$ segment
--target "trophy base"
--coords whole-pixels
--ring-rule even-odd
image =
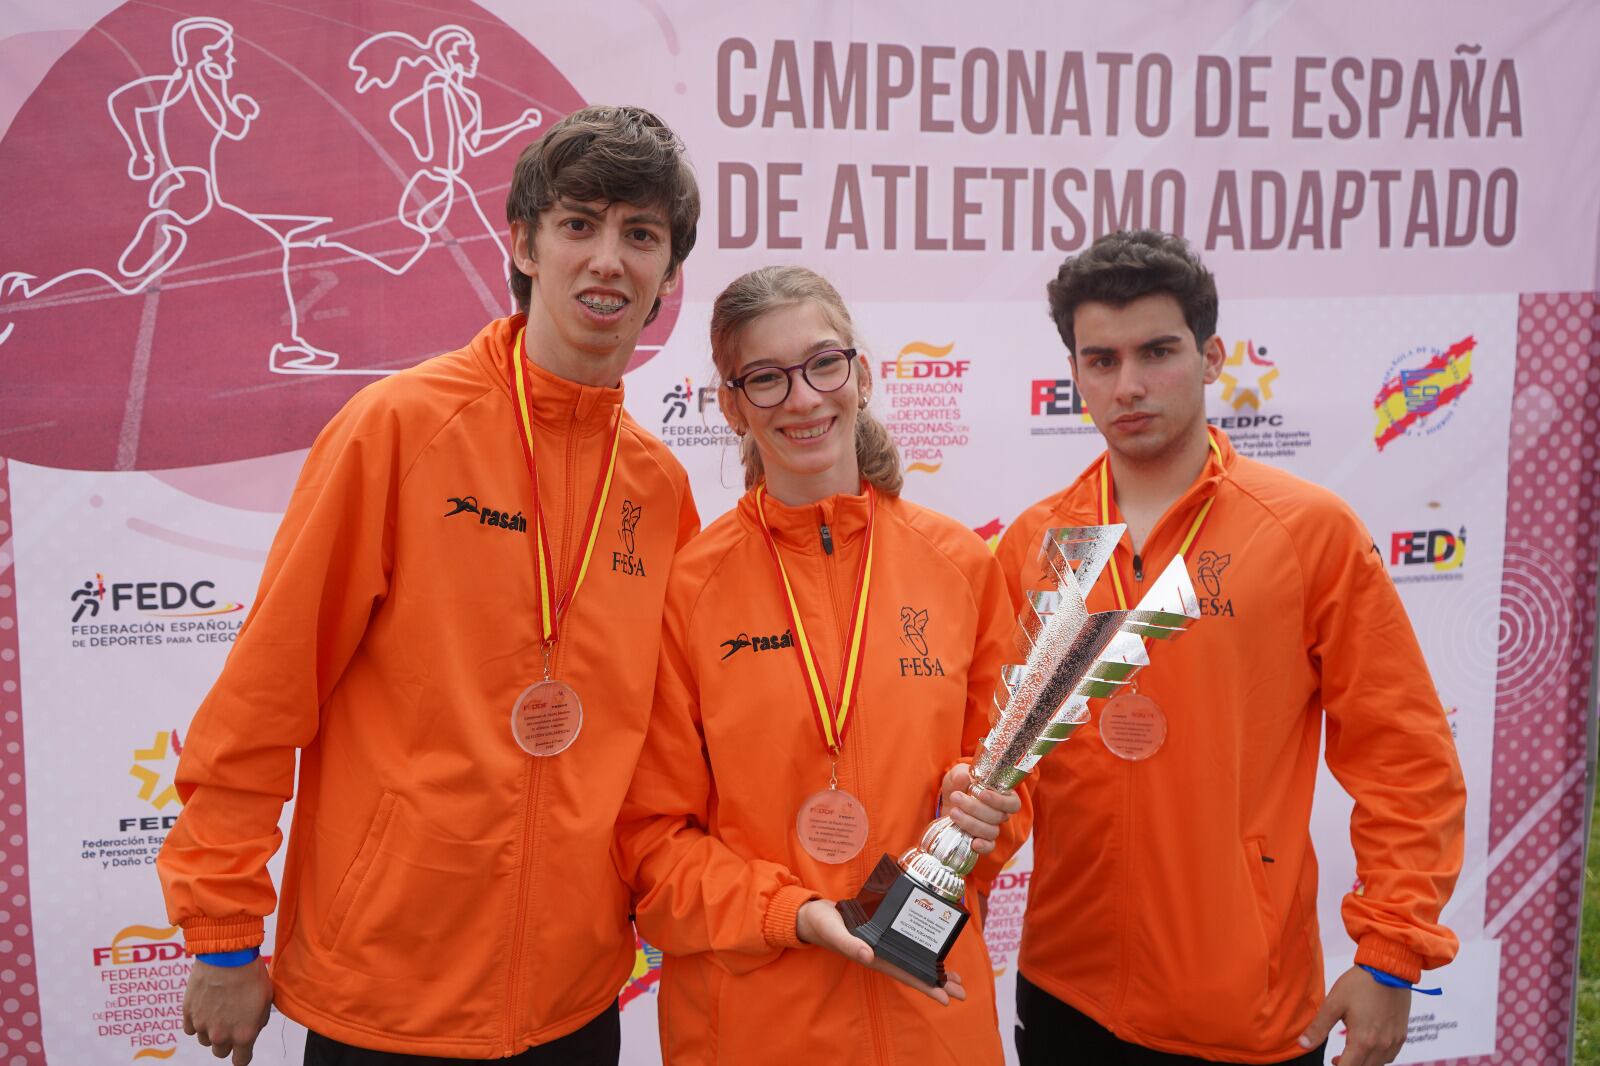
[[[871,946],[877,956],[932,987],[944,987],[946,980],[944,960],[970,916],[964,908],[926,891],[909,878],[891,855],[884,854],[855,898],[841,901],[836,905],[851,933]]]

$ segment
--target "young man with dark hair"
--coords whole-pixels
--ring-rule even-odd
[[[1177,553],[1185,557],[1206,615],[1137,675],[1135,689],[1096,708],[1093,724],[1041,765],[1035,792],[1035,860],[1019,961],[1017,1046],[1023,1064],[1323,1063],[1323,1041],[1336,1022],[1348,1029],[1341,1066],[1373,1066],[1393,1060],[1406,1037],[1412,982],[1455,956],[1457,938],[1438,921],[1462,863],[1463,781],[1445,717],[1397,593],[1359,518],[1334,494],[1239,454],[1205,419],[1204,391],[1223,365],[1214,280],[1183,240],[1153,231],[1111,234],[1065,264],[1048,287],[1051,313],[1069,352],[1076,386],[1108,449],[1065,489],[1025,511],[997,549],[1017,606],[1023,590],[1048,584],[1035,558],[1045,529],[1126,522],[1127,533],[1088,604],[1093,611],[1131,606]],[[1308,829],[1318,750],[1325,725],[1328,766],[1356,801],[1350,829],[1361,883],[1342,903],[1345,926],[1356,943],[1355,965],[1325,994],[1316,916],[1317,867]]]
[[[258,598],[219,679],[192,722],[177,778],[185,807],[157,862],[170,914],[196,958],[183,1002],[185,1031],[244,1066],[271,1004],[309,1028],[306,1063],[372,1064],[464,1059],[615,1066],[621,1044],[616,998],[635,958],[627,888],[612,859],[613,824],[641,747],[651,704],[665,581],[673,554],[699,527],[686,476],[668,450],[624,413],[620,381],[640,332],[675,285],[694,240],[699,196],[680,141],[656,116],[637,108],[588,107],[567,117],[521,154],[508,200],[515,291],[525,313],[489,323],[470,345],[364,388],[332,421],[314,444],[268,559]],[[275,892],[268,874],[282,803],[296,793],[271,970],[258,955]]]

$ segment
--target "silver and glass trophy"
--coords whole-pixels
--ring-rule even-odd
[[[1005,667],[994,698],[1000,714],[972,767],[971,794],[1013,788],[1047,754],[1089,719],[1089,699],[1124,694],[1133,675],[1150,661],[1146,641],[1173,639],[1201,614],[1183,556],[1175,557],[1134,609],[1088,613],[1085,599],[1111,558],[1125,525],[1054,528],[1046,533],[1041,551],[1046,573],[1056,580],[1053,588],[1029,592],[1019,619],[1018,651],[1026,661]],[[897,858],[884,854],[856,898],[837,904],[851,932],[871,945],[877,955],[932,986],[945,984],[944,960],[969,917],[963,905],[965,878],[978,862],[971,837],[945,816],[928,825],[919,844]]]

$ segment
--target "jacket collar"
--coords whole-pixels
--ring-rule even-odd
[[[524,366],[532,416],[538,429],[573,431],[582,437],[608,430],[623,403],[624,389],[620,383],[614,387],[599,387],[580,384],[553,374],[527,359],[525,353]],[[515,408],[517,401],[514,388],[512,360],[518,335],[525,326],[525,315],[518,314],[493,321],[480,332],[470,346],[481,367]]]
[[[821,554],[824,550],[820,529],[827,525],[835,553],[844,546],[852,546],[864,536],[868,514],[869,503],[864,482],[859,494],[837,494],[815,502],[795,507],[788,506],[767,495],[762,499],[762,507],[775,542],[785,549],[804,554]],[[762,522],[757,510],[756,492],[753,488],[740,499],[738,509],[742,521],[759,537]],[[878,492],[876,520],[882,522],[888,497]]]
[[[1230,479],[1239,457],[1225,432],[1214,427],[1207,428],[1217,448],[1216,452],[1209,452],[1206,464],[1196,479],[1173,505],[1174,512],[1179,514],[1216,494],[1224,483]],[[1100,523],[1100,471],[1108,453],[1103,453],[1088,465],[1069,488],[1056,512],[1080,525],[1095,525]],[[1111,521],[1117,521],[1119,514],[1114,499],[1110,503]]]

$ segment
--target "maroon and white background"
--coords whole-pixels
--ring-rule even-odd
[[[1445,996],[1417,997],[1404,1062],[1565,1063],[1569,1055],[1592,723],[1600,485],[1599,126],[1600,10],[1587,3],[1155,3],[1121,6],[1019,0],[1000,13],[897,2],[768,6],[635,0],[603,9],[548,2],[228,0],[0,0],[0,1066],[212,1060],[181,1034],[182,938],[167,922],[151,862],[180,807],[171,780],[193,710],[225,660],[306,447],[330,415],[363,384],[461,344],[507,308],[503,214],[507,178],[519,147],[584,102],[642,102],[684,136],[701,182],[705,211],[682,289],[648,333],[626,380],[629,408],[683,459],[707,520],[736,498],[741,474],[716,402],[705,330],[711,298],[736,273],[770,262],[802,262],[833,278],[852,306],[876,380],[875,408],[901,441],[910,497],[955,515],[987,539],[1098,455],[1099,439],[1077,400],[1042,295],[1059,261],[1110,228],[1153,224],[1188,236],[1219,277],[1228,363],[1209,410],[1241,449],[1341,492],[1369,526],[1417,627],[1469,781],[1466,866],[1448,912],[1463,952],[1433,977]],[[1344,793],[1324,774],[1313,824],[1323,873],[1320,914],[1330,975],[1349,965],[1337,900],[1356,884]],[[1006,1027],[1031,859],[1026,850],[1000,878],[988,932]],[[657,951],[642,943],[623,1000],[626,1063],[653,1062]],[[297,1061],[303,1033],[276,1017],[257,1046],[258,1062]],[[1234,616],[1222,567],[1204,624],[1250,630],[1271,621]]]

